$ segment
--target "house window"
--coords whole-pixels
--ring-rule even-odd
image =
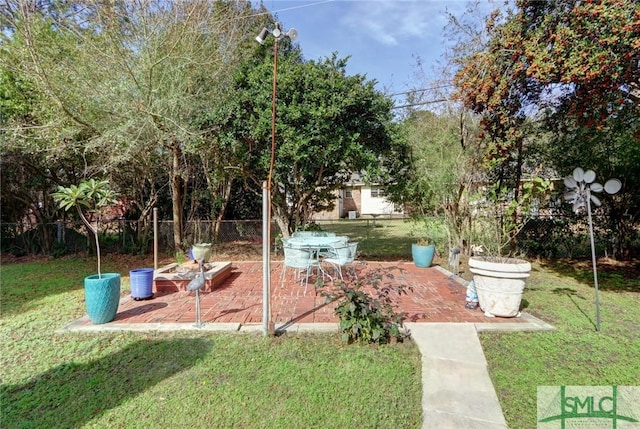
[[[372,187],[371,190],[371,197],[374,198],[380,198],[384,196],[385,194],[385,193],[383,188],[376,187]]]
[[[344,192],[344,197],[347,198],[352,198],[352,190],[350,189],[345,189]]]

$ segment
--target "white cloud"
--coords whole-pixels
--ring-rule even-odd
[[[316,0],[264,0],[264,4],[276,14],[286,29],[294,27],[299,31],[298,41],[306,59],[315,60],[330,56],[335,51],[341,59],[350,55],[347,70],[349,74],[366,74],[369,79],[375,79],[380,83],[378,87],[404,89],[421,77],[415,74],[416,60],[418,56],[425,70],[436,64],[449,41],[445,40],[443,29],[447,22],[445,10],[459,16],[468,7],[468,0],[336,0],[332,1]],[[482,6],[494,0],[480,0]]]
[[[447,4],[459,2],[427,1],[360,1],[340,2],[345,12],[340,22],[354,33],[373,40],[387,46],[393,46],[403,43],[429,40],[441,34],[445,21],[443,13]]]

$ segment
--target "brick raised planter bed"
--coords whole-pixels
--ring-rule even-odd
[[[160,268],[154,272],[154,292],[172,292],[185,291],[188,284],[199,272],[198,264],[192,262],[188,262],[180,265],[173,263]],[[215,287],[220,285],[232,272],[231,262],[212,262],[210,263],[205,263],[205,283],[204,290],[213,291]]]

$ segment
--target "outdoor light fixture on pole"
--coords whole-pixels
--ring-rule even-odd
[[[600,310],[597,271],[592,221],[591,206],[592,201],[597,207],[601,205],[600,199],[593,195],[592,192],[602,192],[603,190],[612,195],[617,193],[621,189],[622,185],[618,179],[609,179],[604,186],[599,183],[594,182],[597,174],[591,170],[585,171],[579,167],[573,171],[573,175],[564,179],[565,186],[570,189],[564,195],[565,200],[573,205],[573,210],[577,213],[581,208],[586,207],[588,218],[592,259],[595,293],[596,315],[596,330],[600,332]]]
[[[271,145],[271,153],[269,171],[267,181],[263,183],[263,297],[263,330],[265,335],[273,335],[275,332],[275,325],[271,316],[270,277],[271,272],[270,265],[271,225],[271,195],[272,179],[275,160],[276,146],[275,138],[276,132],[276,115],[277,81],[278,42],[285,37],[289,37],[292,41],[297,38],[297,31],[293,28],[284,34],[279,23],[275,23],[275,27],[272,31],[264,27],[256,38],[257,43],[263,44],[270,33],[274,38],[274,50],[273,55],[274,59],[272,95],[272,122]]]

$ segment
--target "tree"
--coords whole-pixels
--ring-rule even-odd
[[[637,119],[640,112],[640,5],[636,2],[623,2],[611,0],[589,1],[567,0],[550,2],[521,0],[516,3],[516,9],[502,14],[495,12],[487,19],[488,42],[480,49],[458,59],[460,67],[454,80],[458,90],[458,97],[465,105],[483,117],[482,124],[487,158],[494,167],[512,165],[515,200],[519,200],[519,180],[523,168],[528,119],[544,120],[545,129],[558,131],[550,140],[547,157],[550,169],[563,176],[579,165],[593,169],[607,177],[610,172],[623,180],[623,192],[616,201],[627,209],[636,207],[638,184],[635,170],[623,155],[640,152],[640,123]],[[589,156],[595,149],[601,156]],[[615,211],[609,208],[609,215],[616,216]],[[634,215],[630,222],[638,222],[638,217]],[[593,163],[587,166],[581,158]]]
[[[551,143],[542,148],[540,152],[544,161],[565,175],[569,175],[577,165],[596,171],[598,181],[603,182],[610,178],[619,178],[623,183],[623,189],[619,194],[612,196],[605,194],[600,197],[603,202],[603,207],[594,211],[599,215],[598,223],[613,232],[611,253],[612,257],[631,257],[638,238],[637,226],[640,221],[640,172],[637,166],[640,165],[640,142],[634,135],[640,124],[640,116],[631,109],[622,109],[617,117],[609,117],[596,129],[579,126],[562,115],[555,115],[548,117],[542,122],[540,135],[546,137]]]
[[[285,237],[308,221],[312,213],[332,208],[335,192],[350,180],[352,173],[366,172],[372,180],[390,180],[401,169],[398,164],[393,171],[384,171],[381,166],[387,160],[396,159],[395,154],[402,153],[403,141],[398,138],[396,125],[392,121],[392,101],[376,91],[373,82],[366,82],[362,75],[346,76],[347,59],[339,59],[335,56],[321,61],[303,61],[295,50],[279,60],[277,103],[277,148],[272,195],[274,218]],[[221,132],[222,138],[230,144],[241,143],[244,178],[258,191],[268,174],[270,162],[272,58],[267,57],[262,63],[248,65],[245,70],[237,75],[235,81],[236,103],[229,106],[224,115],[227,120]]]
[[[1,34],[8,64],[17,75],[27,76],[43,97],[56,106],[42,122],[52,124],[43,140],[62,151],[72,151],[81,145],[87,161],[83,176],[92,176],[131,162],[137,162],[133,155],[156,152],[161,155],[171,188],[175,246],[179,249],[183,247],[183,220],[188,178],[184,162],[186,148],[205,134],[196,120],[202,111],[218,101],[234,68],[247,51],[243,47],[266,18],[256,13],[249,1],[195,0],[176,2],[146,0],[138,2],[97,2],[89,1],[44,3],[29,6],[26,2],[9,2],[3,12],[3,24],[9,29]],[[143,201],[138,205],[146,207],[150,201]]]
[[[571,107],[569,113],[581,124],[596,128],[619,108],[629,104],[640,106],[640,69],[637,64],[640,59],[640,6],[637,2],[606,0],[584,2],[573,0],[542,2],[528,0],[519,2],[520,13],[513,18],[520,28],[523,37],[519,47],[517,40],[506,41],[507,46],[511,42],[516,50],[522,53],[526,66],[526,76],[538,84],[536,99],[541,104],[540,96],[553,85],[565,95],[559,100]]]
[[[484,177],[477,169],[477,149],[474,130],[477,126],[472,117],[448,105],[440,114],[427,111],[415,111],[403,123],[404,132],[412,149],[412,174],[404,182],[405,201],[415,215],[440,215],[444,216],[450,237],[450,246],[457,246],[469,239],[468,232],[471,219],[471,198]]]
[[[50,253],[53,249],[55,234],[50,231],[52,223],[59,218],[59,212],[50,195],[57,183],[74,179],[78,171],[75,167],[83,162],[82,155],[77,150],[61,152],[47,144],[50,127],[46,120],[50,107],[46,106],[42,97],[28,77],[15,74],[8,69],[4,50],[0,50],[0,138],[3,142],[0,146],[0,179],[3,187],[0,194],[1,222],[16,224],[15,235],[24,235],[24,247],[13,251],[37,253],[41,252]]]

